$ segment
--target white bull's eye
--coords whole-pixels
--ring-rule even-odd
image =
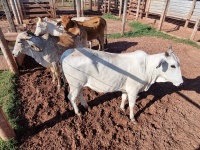
[[[175,65],[171,65],[171,68],[176,68]]]

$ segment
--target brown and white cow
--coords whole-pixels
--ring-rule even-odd
[[[61,23],[66,31],[67,31],[71,28],[75,26],[77,26],[82,29],[84,29],[87,33],[87,37],[89,42],[90,41],[94,39],[97,39],[99,42],[99,50],[104,50],[104,30],[106,33],[107,28],[106,21],[102,18],[98,16],[93,17],[92,16],[90,20],[86,20],[82,22],[78,21],[72,20],[72,17],[68,15],[65,15],[61,16],[61,21],[57,23],[57,26],[61,26]],[[106,44],[107,42],[107,36],[106,38]]]

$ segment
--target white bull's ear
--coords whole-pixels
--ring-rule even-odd
[[[34,44],[31,45],[31,46],[35,51],[42,52],[42,49],[36,45]]]
[[[172,46],[171,44],[169,48],[165,53],[166,58],[167,57],[171,55],[173,52]]]
[[[160,67],[164,62],[167,62],[163,59],[161,59],[156,68],[156,69]]]
[[[38,22],[43,22],[42,18],[40,17],[38,17]]]

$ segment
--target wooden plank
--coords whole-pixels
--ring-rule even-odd
[[[23,10],[26,12],[31,12],[29,13],[38,12],[44,12],[48,11],[50,14],[51,10],[52,9],[41,10],[43,9],[30,9],[28,10]]]
[[[8,41],[15,41],[18,34],[17,32],[10,32],[8,33],[4,33],[4,38]]]
[[[32,5],[28,4],[24,4],[24,7],[27,8],[33,8],[37,7],[40,8],[41,7],[47,8],[51,7],[47,4],[30,4]]]
[[[7,141],[11,139],[12,138],[16,137],[16,136],[9,122],[8,121],[8,120],[2,109],[2,107],[0,107],[0,137],[5,141]]]
[[[40,3],[49,2],[49,0],[21,0],[24,2],[22,3],[31,2],[35,2]]]
[[[46,14],[29,14],[26,16],[32,18],[39,17],[50,17],[52,15]]]
[[[5,39],[1,29],[0,30],[0,45],[2,52],[3,53],[8,65],[10,69],[13,73],[18,73],[18,68],[16,63],[14,59],[12,54],[11,53],[11,52],[8,47],[7,43]]]

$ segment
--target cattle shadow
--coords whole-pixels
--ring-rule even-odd
[[[75,114],[73,110],[66,109],[66,111],[64,113],[60,114],[59,110],[56,115],[57,116],[55,116],[49,120],[45,121],[45,122],[35,126],[30,127],[27,125],[23,126],[23,131],[26,131],[26,133],[19,131],[18,131],[16,135],[17,135],[18,143],[19,145],[23,143],[25,139],[26,139],[31,136],[33,136],[37,134],[46,129],[50,128],[54,126],[58,123],[62,121],[70,118],[75,116]]]
[[[120,53],[127,50],[129,48],[137,45],[139,43],[137,42],[133,42],[121,41],[109,43],[109,39],[108,42],[107,46],[106,43],[104,46],[105,50],[104,50],[105,52],[116,53]],[[96,50],[98,49],[98,45],[94,46],[91,48]]]
[[[193,79],[191,79],[184,77],[183,76],[184,84],[184,85],[180,87],[175,87],[177,86],[172,85],[172,83],[154,83],[150,88],[148,91],[139,93],[138,96],[137,101],[140,101],[145,99],[150,94],[154,96],[155,97],[142,108],[135,114],[136,121],[144,111],[156,102],[156,101],[169,94],[175,93],[175,92],[182,97],[187,101],[199,109],[200,109],[200,105],[195,102],[187,96],[180,92],[181,90],[194,91],[197,93],[200,93],[200,86],[197,85],[200,83],[200,76],[197,77]],[[26,124],[25,127],[27,132],[25,134],[21,132],[17,134],[17,139],[20,139],[19,144],[23,143],[23,139],[25,139],[31,136],[35,135],[44,130],[48,128],[50,128],[54,126],[58,123],[62,121],[70,118],[75,116],[74,110],[71,110],[67,108],[65,112],[62,114],[58,111],[56,115],[52,119],[48,120],[45,122],[35,126],[29,127]],[[120,97],[122,93],[120,92],[113,92],[111,93],[106,93],[102,95],[97,97],[93,100],[89,101],[88,104],[89,105],[91,109],[96,106],[100,105],[105,102],[112,100],[114,98]],[[79,105],[79,108],[83,114],[88,110],[85,109]],[[68,94],[67,90],[65,90],[66,95]],[[126,104],[126,109],[128,106],[128,104]],[[22,130],[25,131],[25,129]]]
[[[154,98],[149,102],[140,110],[135,114],[135,118],[138,119],[141,114],[148,108],[152,105],[158,100],[159,100],[166,95],[173,94],[171,93],[176,93],[185,100],[196,107],[196,108],[200,109],[200,105],[184,94],[179,91],[183,90],[190,91],[195,91],[196,93],[200,93],[200,85],[199,87],[200,80],[200,76],[197,77],[193,79],[188,79],[190,78],[183,77],[183,80],[184,82],[182,86],[178,87],[173,86],[172,83],[156,83],[150,87],[149,91],[140,93],[138,98],[137,101],[139,101],[145,98],[150,94],[154,96]]]
[[[43,70],[47,69],[38,63],[31,57],[27,55],[26,54],[23,62],[21,66],[18,66],[20,71],[20,74],[31,73],[32,73],[39,70]]]
[[[139,93],[138,95],[137,102],[143,100],[149,95],[153,95],[155,97],[147,103],[143,108],[138,111],[135,115],[136,120],[138,119],[141,114],[145,112],[145,110],[155,103],[158,100],[162,99],[164,96],[169,95],[173,93],[176,93],[185,100],[196,107],[196,108],[200,109],[200,105],[184,94],[179,91],[183,90],[190,91],[195,91],[196,93],[200,93],[200,86],[198,85],[200,82],[200,76],[197,77],[193,79],[191,79],[184,77],[183,76],[184,83],[182,86],[178,87],[174,86],[173,84],[168,82],[164,83],[154,83],[150,88],[148,91]],[[113,92],[111,93],[106,93],[88,102],[88,105],[92,108],[96,106],[100,105],[105,102],[112,100],[114,98],[120,97],[122,94],[122,92]],[[82,107],[80,108],[81,112],[85,113],[88,110],[86,110]],[[125,106],[126,110],[128,106],[128,101],[127,104]]]

